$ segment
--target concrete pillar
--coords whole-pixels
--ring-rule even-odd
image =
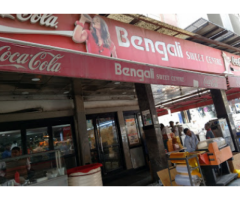
[[[211,89],[211,93],[214,104],[216,110],[217,116],[217,118],[225,118],[228,124],[235,149],[235,151],[239,152],[240,151],[238,139],[236,134],[236,130],[233,119],[232,114],[230,110],[225,90]]]
[[[79,79],[73,79],[74,102],[75,112],[74,116],[76,124],[76,134],[77,146],[79,161],[81,161],[81,165],[84,165],[88,163],[91,163],[91,157],[89,143],[87,129],[86,120],[86,116],[84,106],[84,101],[82,95],[81,96],[82,92],[81,80]]]
[[[120,128],[122,141],[124,157],[125,159],[126,168],[128,169],[132,169],[133,167],[132,165],[130,152],[129,147],[127,136],[127,132],[124,120],[123,112],[121,111],[119,111],[117,112],[119,124]]]
[[[152,119],[152,125],[147,126],[143,126],[143,130],[145,134],[146,143],[148,150],[150,163],[153,175],[153,178],[155,181],[159,179],[157,175],[157,172],[163,169],[167,168],[167,160],[161,132],[160,126],[158,121],[157,114],[154,102],[151,86],[150,84],[141,84],[137,83],[136,85],[135,83],[136,94],[137,94],[140,111],[142,118],[143,123],[144,125],[144,120],[142,114],[142,112],[148,110],[150,111],[150,115]]]

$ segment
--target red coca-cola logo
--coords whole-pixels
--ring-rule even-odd
[[[218,88],[218,80],[216,78],[210,77],[205,77],[204,80],[204,86],[210,88]]]
[[[49,52],[39,52],[35,54],[31,54],[15,52],[12,52],[10,46],[4,46],[0,47],[0,63],[3,62],[8,62],[8,64],[6,64],[0,65],[0,67],[7,66],[14,67],[20,69],[26,69],[26,65],[30,70],[35,70],[53,72],[59,72],[61,68],[61,63],[57,61],[59,61],[59,59],[63,58],[63,55],[59,54],[55,55]]]

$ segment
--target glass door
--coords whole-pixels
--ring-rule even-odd
[[[128,112],[124,112],[124,117],[126,128],[128,141],[130,153],[131,158],[133,167],[135,169],[142,167],[144,167],[146,164],[146,158],[147,152],[145,148],[145,141],[143,137],[144,135],[144,133],[142,129],[142,122],[140,114],[138,111],[126,111]]]
[[[116,119],[113,113],[108,115],[104,114],[106,115],[99,115],[91,116],[87,121],[89,140],[90,149],[91,149],[92,162],[99,162],[103,164],[103,170],[104,174],[108,174],[108,173],[122,168],[123,163],[122,165],[121,148],[118,133],[118,129],[116,123]]]

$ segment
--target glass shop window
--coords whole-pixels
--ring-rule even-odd
[[[22,155],[22,147],[21,134],[20,130],[15,130],[17,131],[10,131],[0,132],[0,159],[3,159],[11,157],[11,152],[12,148],[17,147],[21,148],[20,149],[20,155]]]
[[[54,149],[57,150],[57,149],[61,151],[63,155],[73,154],[74,152],[74,147],[72,135],[71,126],[72,125],[69,124],[65,125],[53,126],[53,135]]]
[[[49,149],[49,137],[47,129],[47,127],[42,127],[44,128],[27,129],[26,131],[27,139],[27,148],[28,154],[41,152],[48,151]]]

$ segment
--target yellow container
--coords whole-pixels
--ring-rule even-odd
[[[189,152],[179,152],[175,153],[171,153],[170,155],[170,158],[187,158],[185,157],[190,156]],[[195,167],[199,165],[197,165],[197,160],[196,158],[192,158],[190,159],[189,160],[189,164],[191,167]],[[185,164],[186,164],[186,161],[184,160],[171,160],[172,163]]]
[[[237,173],[238,174],[238,178],[240,178],[240,170],[238,169],[234,169],[233,173]]]

